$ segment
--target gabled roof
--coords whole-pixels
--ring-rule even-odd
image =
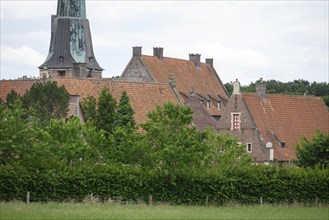
[[[220,97],[229,100],[223,84],[214,69],[208,64],[202,62],[198,68],[192,61],[180,59],[165,57],[161,59],[155,56],[142,55],[141,58],[147,67],[152,76],[156,83],[167,83],[171,73],[174,82],[175,81],[177,90],[185,94],[191,94],[191,92],[195,92],[209,99],[208,95],[218,98]],[[219,115],[221,114],[221,111],[214,108],[212,113]]]
[[[205,130],[206,126],[216,128],[217,124],[217,121],[212,116],[200,102],[200,101],[196,94],[193,94],[188,98],[187,105],[190,106],[193,112],[193,123],[198,130]]]
[[[274,146],[274,158],[278,160],[287,160],[296,159],[295,149],[294,148],[296,143],[300,141],[304,137],[310,139],[317,129],[323,132],[329,132],[329,114],[328,109],[321,98],[317,97],[268,94],[263,98],[255,93],[243,93],[242,96],[245,103],[249,111],[252,116],[261,136],[265,142],[272,141]],[[285,145],[285,149],[281,147],[280,144]]]
[[[126,91],[132,106],[135,112],[135,120],[139,123],[144,123],[147,119],[147,113],[156,109],[156,106],[165,104],[167,102],[171,102],[178,105],[178,101],[171,88],[168,84],[150,83],[133,83],[118,81],[117,82],[110,79],[86,79],[52,78],[46,80],[51,80],[55,81],[60,85],[64,85],[69,94],[74,95],[79,95],[82,100],[89,95],[91,95],[98,98],[104,86],[108,86],[115,99],[119,101],[120,98],[123,91]],[[35,83],[45,81],[43,80],[0,80],[0,98],[4,100],[12,88],[21,95],[24,95],[27,90]]]

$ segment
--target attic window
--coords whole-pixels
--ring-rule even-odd
[[[280,143],[280,146],[283,150],[285,147],[285,142],[278,142]]]
[[[231,125],[232,130],[240,130],[240,113],[232,113],[232,127]]]
[[[221,102],[219,100],[217,103],[217,109],[220,110],[221,108]]]
[[[210,109],[210,101],[207,101],[206,107],[208,108],[206,109]]]

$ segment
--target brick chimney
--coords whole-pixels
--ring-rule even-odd
[[[205,59],[206,64],[209,64],[212,68],[213,66],[213,59],[211,58],[207,58],[209,59]]]
[[[163,58],[163,48],[159,47],[153,47],[153,56],[157,57],[157,58],[162,60]]]
[[[266,85],[264,84],[259,84],[257,85],[256,86],[256,93],[264,99],[266,98]]]
[[[196,67],[200,67],[200,62],[201,54],[189,54],[189,61],[192,61],[195,65]]]
[[[142,54],[142,47],[140,46],[136,46],[134,47],[133,48],[133,56],[141,56]]]

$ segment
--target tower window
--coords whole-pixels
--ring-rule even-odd
[[[64,77],[66,74],[66,72],[64,71],[57,71],[58,75],[59,76]]]
[[[64,57],[63,56],[59,56],[59,62],[63,62],[64,61]]]

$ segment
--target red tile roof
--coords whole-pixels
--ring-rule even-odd
[[[267,94],[266,99],[262,99],[258,94],[252,93],[243,93],[243,99],[256,124],[262,137],[266,142],[275,139],[274,146],[274,158],[278,160],[287,160],[296,159],[296,156],[294,148],[296,143],[300,141],[304,137],[310,139],[317,129],[323,132],[329,132],[329,113],[328,109],[321,98],[317,97]],[[284,149],[280,147],[279,141],[286,144]]]
[[[193,94],[188,98],[187,105],[190,106],[193,111],[193,123],[198,130],[205,130],[206,126],[216,128],[217,126],[217,122],[213,116],[207,111],[205,107],[201,104],[199,99],[196,94]]]
[[[135,111],[135,118],[138,123],[144,123],[147,119],[147,113],[150,111],[155,110],[157,105],[162,105],[167,102],[171,102],[178,105],[178,101],[168,84],[152,83],[133,83],[118,81],[116,82],[111,79],[85,79],[51,78],[50,80],[57,81],[58,85],[64,85],[69,94],[74,95],[79,95],[82,100],[89,95],[93,95],[97,99],[104,86],[108,86],[116,100],[119,101],[122,93],[125,90]],[[4,100],[12,88],[22,96],[35,82],[43,82],[43,80],[0,80],[0,98]]]
[[[171,73],[176,85],[178,91],[189,95],[193,91],[209,99],[209,95],[215,97],[221,96],[224,99],[228,100],[228,97],[224,88],[217,74],[209,64],[203,63],[200,64],[200,67],[196,67],[192,61],[173,58],[163,57],[163,59],[159,59],[155,56],[150,56],[142,55],[141,58],[145,64],[152,75],[156,83],[167,83]],[[221,115],[222,112],[214,107],[208,110],[214,115]]]

